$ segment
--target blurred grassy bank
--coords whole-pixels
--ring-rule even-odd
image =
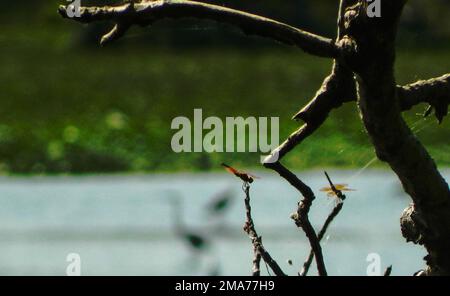
[[[259,155],[242,153],[228,154],[175,154],[169,146],[174,131],[170,129],[171,120],[177,116],[193,117],[193,108],[202,108],[204,117],[217,116],[223,119],[227,116],[280,116],[281,142],[299,126],[289,118],[312,97],[330,68],[330,61],[310,57],[300,52],[281,46],[265,50],[210,47],[201,49],[159,49],[131,44],[107,48],[80,48],[72,45],[70,32],[56,26],[50,32],[41,28],[27,29],[10,26],[0,37],[2,64],[0,68],[1,94],[0,123],[0,173],[81,173],[92,172],[205,170],[217,168],[222,161],[244,166],[258,166]],[[375,156],[361,124],[355,104],[351,103],[334,112],[323,127],[287,158],[291,168],[302,169],[332,167],[362,167]],[[405,48],[399,50],[397,68],[398,82],[402,84],[443,74],[450,70],[450,46],[424,50]],[[404,115],[418,133],[418,137],[429,147],[432,155],[440,165],[450,166],[449,118],[439,127],[433,118],[422,120],[416,113],[423,112],[424,105]],[[130,33],[131,38],[140,31]]]

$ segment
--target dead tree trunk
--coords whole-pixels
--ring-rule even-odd
[[[303,198],[293,219],[307,235],[321,275],[327,275],[319,239],[308,218],[308,212],[315,197],[311,189],[281,163],[284,156],[317,130],[326,119],[331,111],[346,102],[357,101],[363,121],[379,159],[388,163],[401,181],[405,190],[414,201],[401,218],[402,233],[407,240],[424,245],[428,252],[426,259],[427,267],[425,275],[450,275],[450,193],[449,186],[439,172],[433,160],[402,119],[402,112],[420,103],[429,103],[440,123],[447,114],[450,97],[450,75],[402,86],[396,85],[394,71],[397,25],[404,6],[407,0],[381,0],[381,17],[368,17],[368,0],[340,0],[338,21],[338,34],[334,40],[319,36],[279,22],[244,12],[199,2],[179,0],[165,1],[144,0],[136,3],[130,2],[119,6],[81,7],[80,16],[72,19],[84,23],[110,19],[116,23],[111,32],[102,37],[101,43],[106,44],[119,38],[133,25],[146,26],[165,18],[175,19],[189,17],[209,19],[234,25],[247,34],[263,36],[299,48],[312,55],[334,59],[333,69],[313,99],[293,118],[304,121],[303,125],[272,153],[265,166],[274,170],[300,192]],[[68,19],[67,7],[61,6],[58,12]],[[261,253],[255,253],[255,258],[260,258]],[[255,233],[255,243],[259,239]],[[342,194],[336,190],[337,195]]]
[[[430,274],[450,274],[450,210],[450,193],[448,185],[438,171],[433,160],[405,123],[401,115],[397,94],[394,72],[395,50],[395,40],[397,29],[397,25],[405,0],[384,1],[382,7],[382,17],[378,19],[371,19],[366,16],[364,7],[360,4],[347,12],[346,26],[357,47],[347,60],[356,73],[358,94],[358,103],[363,121],[374,146],[379,159],[388,163],[392,169],[398,176],[403,185],[404,189],[412,198],[414,202],[414,211],[407,211],[402,220],[403,233],[408,240],[424,244],[428,251],[427,261]]]

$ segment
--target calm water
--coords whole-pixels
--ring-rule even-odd
[[[168,175],[84,177],[51,177],[17,178],[4,177],[0,179],[0,275],[65,275],[67,265],[66,256],[70,253],[78,253],[81,257],[82,275],[201,275],[205,274],[246,275],[251,271],[252,248],[242,229],[244,218],[243,200],[240,182],[227,174]],[[331,171],[334,182],[345,182],[358,191],[349,193],[343,210],[330,229],[322,246],[330,275],[366,275],[367,259],[369,253],[379,253],[383,270],[388,265],[394,265],[394,274],[411,274],[422,267],[423,248],[405,243],[400,233],[399,216],[410,201],[401,191],[398,181],[390,172],[369,170],[358,176],[351,171]],[[262,237],[266,247],[288,273],[295,274],[309,251],[309,247],[304,234],[295,227],[288,216],[295,211],[298,193],[273,173],[261,172],[262,179],[255,182],[251,189],[254,219],[259,233]],[[174,208],[169,201],[178,194],[181,200],[183,212],[177,215],[183,222],[184,228],[202,234],[211,244],[206,251],[193,251],[174,231]],[[207,205],[218,193],[225,190],[232,190],[235,197],[224,215],[208,215]],[[335,203],[320,193],[312,210],[311,219],[317,229]],[[327,184],[321,172],[306,172],[298,175],[315,190]],[[293,267],[287,264],[288,258],[294,262]],[[444,175],[450,176],[448,169]]]

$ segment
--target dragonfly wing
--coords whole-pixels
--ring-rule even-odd
[[[349,184],[338,184],[334,185],[337,190],[342,190],[340,191],[345,190],[346,190],[346,189],[348,185]]]
[[[254,179],[261,179],[261,177],[256,176],[250,173],[247,173],[247,175]]]
[[[222,165],[225,169],[227,171],[232,174],[237,175],[240,173],[239,171],[233,168],[232,167],[225,164],[222,164]]]

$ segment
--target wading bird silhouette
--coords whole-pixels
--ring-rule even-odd
[[[216,216],[225,214],[226,212],[230,207],[235,197],[232,189],[226,189],[219,192],[212,196],[210,202],[206,205],[206,209],[209,215],[209,216],[213,216],[216,217]]]
[[[178,192],[170,192],[168,198],[169,202],[172,207],[173,213],[173,222],[175,233],[178,237],[184,240],[193,250],[198,251],[203,251],[207,249],[210,244],[208,240],[205,236],[200,233],[187,228],[184,223],[183,218],[183,210],[182,199]]]
[[[165,200],[169,201],[173,216],[171,216],[174,229],[176,236],[189,246],[189,248],[192,252],[188,261],[182,264],[186,269],[189,275],[194,275],[198,271],[200,276],[205,274],[213,276],[221,274],[221,263],[213,247],[212,241],[204,234],[199,231],[196,231],[187,227],[183,218],[186,211],[183,205],[183,199],[179,192],[175,190],[169,190],[165,192],[166,198]]]

